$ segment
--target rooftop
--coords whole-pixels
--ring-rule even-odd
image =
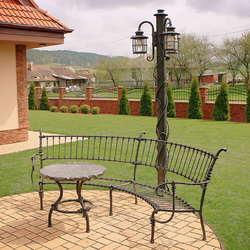
[[[27,72],[27,80],[28,82],[35,81],[57,81],[57,78],[59,78],[67,80],[86,79],[88,78],[81,76],[79,76],[71,66],[35,66],[30,63],[29,64]]]
[[[73,32],[66,25],[62,23],[57,19],[44,10],[39,8],[37,4],[32,0],[0,0],[0,26],[15,27],[30,29],[51,29],[54,31],[64,31],[64,33]]]

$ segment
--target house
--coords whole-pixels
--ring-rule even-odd
[[[26,50],[29,49],[62,44],[64,43],[64,35],[73,31],[64,24],[44,10],[40,9],[36,3],[32,0],[0,0],[0,90],[0,145],[24,141],[28,140],[28,129],[29,125],[28,104],[27,76],[26,59]]]
[[[77,86],[81,87],[86,85],[88,81],[88,78],[83,76],[79,76],[74,69],[70,66],[35,66],[34,67],[33,62],[28,62],[27,73],[27,79],[28,83],[34,82],[36,87],[44,87],[44,86],[48,89],[50,89],[54,87],[62,87]]]
[[[86,77],[88,80],[88,82],[96,82],[97,80],[96,75],[93,73],[89,73],[89,71],[87,70],[76,70],[76,73],[81,76]]]

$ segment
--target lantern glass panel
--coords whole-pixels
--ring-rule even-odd
[[[147,39],[143,38],[135,38],[137,39],[132,39],[132,42],[133,54],[142,54],[147,53]]]
[[[162,35],[164,35],[164,49],[167,54],[176,53],[178,53],[179,45],[178,46],[179,42],[179,41],[178,37],[179,33],[171,32],[166,32]]]

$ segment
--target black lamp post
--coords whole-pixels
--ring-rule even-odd
[[[132,46],[133,54],[147,54],[147,41],[148,37],[143,35],[143,31],[141,31],[142,25],[146,23],[151,25],[152,29],[152,49],[153,55],[147,57],[147,61],[153,61],[155,54],[155,47],[157,51],[157,65],[156,63],[157,73],[156,77],[157,85],[157,92],[156,96],[157,106],[157,122],[156,131],[158,139],[166,141],[168,140],[169,132],[169,125],[167,119],[167,107],[168,103],[166,83],[167,83],[166,62],[169,58],[169,54],[174,54],[178,53],[179,45],[180,34],[175,31],[175,27],[173,27],[170,18],[166,17],[168,16],[164,11],[160,9],[154,16],[156,16],[156,32],[153,24],[148,21],[144,21],[140,23],[138,27],[138,31],[135,32],[135,36],[131,36],[132,42]],[[166,148],[162,147],[158,149],[158,165],[165,165],[167,161],[167,157]],[[158,182],[161,183],[166,181],[166,175],[164,171],[158,171]]]

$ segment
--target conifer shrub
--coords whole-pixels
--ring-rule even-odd
[[[49,106],[49,102],[47,94],[46,89],[47,88],[43,87],[42,94],[41,98],[40,103],[39,109],[42,110],[50,110]]]
[[[57,112],[58,111],[58,107],[56,106],[52,106],[50,109],[51,112]]]
[[[188,108],[188,119],[202,119],[203,117],[202,105],[200,93],[199,88],[199,83],[197,77],[193,78],[193,79],[191,83],[191,91],[189,99]]]
[[[176,112],[174,98],[173,96],[172,85],[169,77],[168,84],[167,92],[168,100],[167,113],[167,117],[172,117],[172,118],[176,117]]]
[[[68,107],[66,106],[62,106],[61,105],[60,110],[62,113],[67,113],[68,111]]]
[[[250,89],[249,87],[247,94],[247,99],[246,110],[246,114],[245,118],[248,123],[250,123]]]
[[[141,106],[140,107],[139,112],[141,116],[152,116],[154,114],[152,98],[152,94],[148,84],[148,81],[145,81],[144,87],[143,89],[143,93],[141,97],[140,102]]]
[[[76,105],[72,105],[70,108],[70,112],[73,113],[78,113],[79,111],[79,107]]]
[[[81,113],[86,114],[90,113],[90,106],[86,104],[84,105],[83,105],[80,107]]]
[[[94,107],[91,109],[91,113],[94,115],[95,115],[99,114],[100,110],[100,108],[98,107]]]
[[[127,96],[127,92],[126,87],[124,84],[122,91],[122,96],[120,100],[119,107],[119,114],[124,115],[130,115],[130,109],[129,102]]]
[[[214,109],[212,115],[213,119],[216,121],[229,121],[230,119],[230,109],[228,97],[228,92],[227,85],[225,81],[225,78],[223,77],[219,93],[217,97],[214,105]]]
[[[32,81],[30,84],[30,87],[28,99],[29,110],[37,110],[37,105],[36,96],[35,89],[35,85]]]

